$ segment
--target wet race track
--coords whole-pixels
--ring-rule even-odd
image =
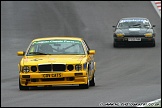
[[[109,102],[147,102],[161,98],[161,19],[155,10],[150,1],[93,1],[41,1],[3,1],[1,4],[1,106],[4,107],[72,107],[98,107],[100,103],[105,104]],[[51,36],[62,36],[67,35],[81,37],[85,39],[89,45],[91,49],[95,49],[96,51],[95,59],[97,67],[96,74],[96,86],[88,89],[80,89],[76,86],[71,86],[47,88],[37,88],[27,91],[19,91],[18,86],[18,76],[19,74],[17,65],[21,57],[18,57],[16,53],[21,50],[25,51],[30,42],[35,38]],[[112,26],[116,24],[119,19],[125,17],[135,17],[133,16],[150,18],[151,23],[156,25],[155,29],[156,31],[156,47],[131,47],[113,48],[113,30]]]

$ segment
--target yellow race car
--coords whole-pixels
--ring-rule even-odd
[[[77,37],[67,36],[59,36],[57,37],[51,37],[41,38],[35,39],[31,42],[26,51],[18,51],[17,54],[19,56],[23,56],[18,65],[19,73],[19,89],[22,90],[29,90],[31,86],[32,87],[46,86],[67,85],[79,85],[79,87],[84,88],[89,88],[89,86],[95,86],[95,77],[96,63],[94,59],[95,50],[91,50],[87,44],[86,41],[81,38]]]

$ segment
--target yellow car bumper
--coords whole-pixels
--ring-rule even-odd
[[[87,72],[54,72],[52,73],[20,73],[19,78],[20,76],[20,84],[23,86],[45,86],[50,85],[48,86],[61,85],[68,85],[77,84],[75,85],[80,84],[87,84],[88,77]]]

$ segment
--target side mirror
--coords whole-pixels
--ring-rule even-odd
[[[155,27],[157,25],[152,25],[152,27]]]
[[[17,54],[19,56],[24,56],[25,54],[25,52],[23,51],[18,51]]]
[[[96,53],[95,50],[90,50],[89,49],[88,54],[94,55]]]
[[[112,26],[114,28],[117,26]]]

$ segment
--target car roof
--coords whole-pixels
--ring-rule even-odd
[[[149,20],[147,18],[141,17],[125,17],[127,18],[123,18],[120,20],[127,19],[144,19]]]
[[[82,38],[73,36],[48,36],[50,37],[37,38],[32,41],[32,42],[36,41],[47,40],[52,40],[59,39],[72,40],[80,40],[78,41],[84,40]]]

